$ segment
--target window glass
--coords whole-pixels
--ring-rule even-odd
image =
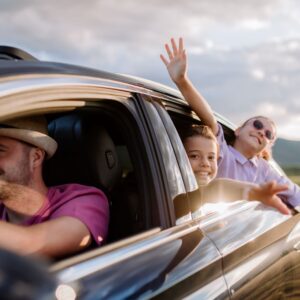
[[[204,216],[217,216],[225,212],[232,207],[231,199],[235,199],[232,193],[227,193],[227,189],[225,190],[222,184],[214,184],[212,188],[208,189],[198,188],[194,189],[190,189],[188,195],[191,211],[192,217],[193,219],[198,218]],[[172,108],[167,110],[180,136],[184,135],[185,130],[192,125],[198,125],[202,123],[191,114],[190,114],[182,109],[181,111],[177,106],[175,110],[173,106]],[[186,168],[190,171],[186,175],[196,181],[194,174],[188,161],[189,168]],[[224,131],[229,137],[233,133],[228,127]],[[183,145],[181,153],[184,153],[184,156],[187,157]],[[244,205],[245,201],[240,201],[240,205]],[[238,200],[243,200],[241,196]],[[181,146],[183,141],[180,141]]]
[[[189,203],[188,203],[186,195],[186,191],[182,177],[181,171],[178,165],[177,159],[174,153],[173,147],[171,143],[170,138],[163,122],[157,110],[153,104],[145,100],[145,103],[152,127],[153,127],[155,134],[159,143],[157,146],[159,147],[161,155],[160,159],[163,164],[163,169],[165,173],[166,177],[165,177],[168,182],[169,193],[171,197],[172,203],[169,203],[171,208],[173,205],[174,213],[175,211],[176,224],[180,224],[187,221],[191,219]]]

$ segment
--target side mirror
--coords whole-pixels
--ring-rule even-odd
[[[39,60],[27,52],[18,48],[9,46],[1,46],[0,44],[0,60],[21,60],[32,61],[36,61]]]

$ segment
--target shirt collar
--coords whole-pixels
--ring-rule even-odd
[[[256,156],[250,159],[248,159],[242,154],[237,150],[231,146],[229,146],[230,150],[233,154],[236,161],[237,161],[241,164],[243,165],[248,162],[250,162],[252,165],[257,166],[258,160],[258,158]]]

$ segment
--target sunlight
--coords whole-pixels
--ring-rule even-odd
[[[90,242],[91,238],[90,235],[86,235],[82,240],[80,243],[80,246],[83,247],[87,246]]]
[[[75,300],[77,295],[73,288],[71,286],[64,284],[62,284],[57,287],[55,294],[57,300]]]
[[[201,211],[203,215],[206,215],[212,213],[217,213],[219,214],[224,213],[228,211],[228,203],[226,202],[218,201],[220,202],[210,203],[206,203],[201,207]]]

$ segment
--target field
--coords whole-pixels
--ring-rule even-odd
[[[283,167],[283,169],[289,178],[294,182],[299,185],[300,185],[300,167],[296,166],[298,167],[294,167],[288,166],[290,167]]]
[[[292,175],[288,177],[292,180],[292,181],[300,186],[300,175]]]

